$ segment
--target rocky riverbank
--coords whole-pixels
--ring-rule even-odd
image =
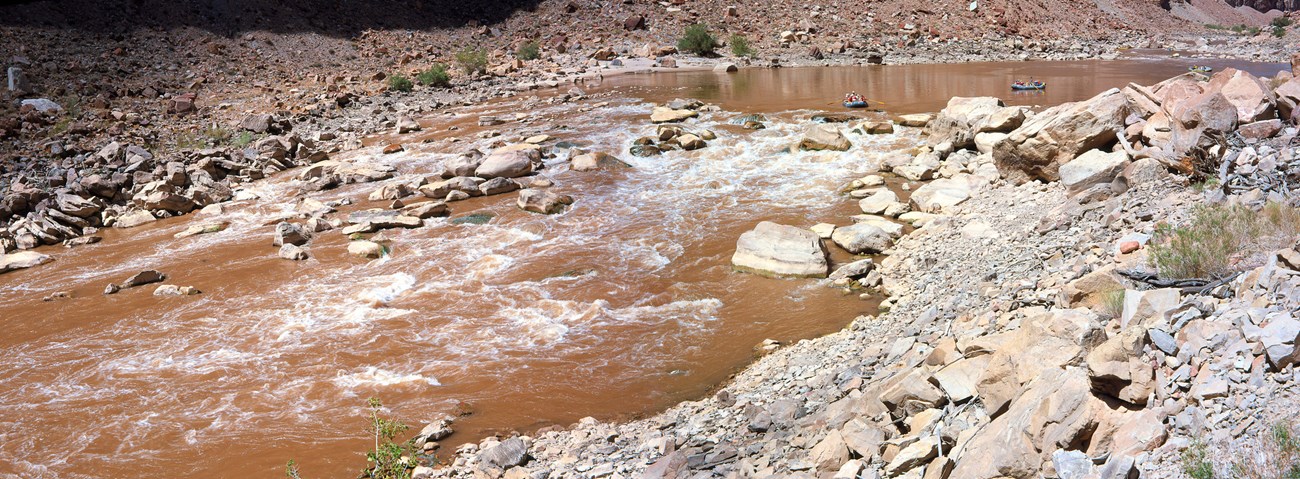
[[[995,99],[955,99],[928,124],[926,146],[871,158],[882,176],[899,175],[917,186],[907,206],[930,213],[917,229],[878,249],[889,256],[877,266],[879,289],[890,297],[880,315],[860,317],[842,332],[776,349],[739,374],[712,398],[682,404],[649,419],[613,425],[588,418],[567,429],[550,428],[529,436],[496,437],[460,447],[443,468],[417,468],[416,477],[831,477],[836,478],[1179,477],[1195,466],[1219,472],[1264,464],[1270,434],[1300,411],[1295,363],[1300,356],[1300,324],[1292,315],[1300,273],[1294,234],[1258,237],[1213,274],[1188,278],[1157,257],[1176,248],[1177,228],[1193,228],[1208,204],[1275,217],[1294,211],[1294,189],[1287,186],[1300,162],[1293,144],[1298,81],[1285,72],[1272,80],[1229,69],[1207,77],[1184,75],[1155,85],[1109,90],[1089,100],[1036,112],[1004,107]],[[795,276],[824,276],[827,267],[807,243],[823,234],[769,224],[740,239],[737,265]],[[781,249],[756,247],[758,237],[772,238],[773,245],[809,250],[756,263],[752,256]],[[926,205],[922,191],[942,188],[944,201]]]

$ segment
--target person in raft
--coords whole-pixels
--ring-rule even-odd
[[[855,92],[852,92],[845,95],[844,102],[847,103],[856,103],[862,101],[862,97]]]

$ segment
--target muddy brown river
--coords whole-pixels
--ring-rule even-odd
[[[417,428],[441,415],[468,408],[443,450],[492,434],[568,424],[588,415],[608,421],[648,415],[680,401],[704,396],[754,357],[756,345],[769,337],[786,343],[835,331],[876,305],[812,280],[777,280],[731,272],[729,260],[737,237],[763,219],[806,227],[822,221],[846,225],[856,203],[834,191],[859,175],[863,156],[913,144],[917,130],[873,137],[849,135],[855,146],[849,153],[786,153],[816,110],[840,111],[838,97],[856,89],[886,114],[939,110],[950,96],[995,95],[1011,104],[1048,105],[1086,98],[1129,81],[1149,84],[1185,71],[1190,62],[1139,59],[1121,61],[765,69],[722,75],[706,72],[617,76],[587,87],[588,99],[556,105],[523,97],[422,119],[428,143],[407,142],[407,152],[381,156],[373,146],[335,158],[394,165],[401,181],[417,178],[460,151],[541,132],[588,149],[617,153],[635,168],[612,172],[570,173],[560,153],[545,173],[577,201],[568,213],[548,217],[519,212],[512,193],[451,204],[452,218],[480,211],[497,215],[485,225],[431,219],[422,228],[384,231],[394,250],[382,260],[366,261],[345,255],[347,239],[336,230],[320,233],[309,248],[314,258],[300,263],[278,259],[271,243],[274,223],[293,216],[301,185],[288,173],[243,188],[258,199],[232,203],[220,215],[179,217],[128,230],[104,230],[102,243],[70,249],[45,247],[55,263],[0,276],[0,355],[0,477],[279,477],[290,458],[300,463],[304,477],[351,477],[365,464],[364,399],[379,396],[396,416]],[[634,138],[654,131],[647,117],[652,102],[694,97],[722,107],[691,126],[713,128],[720,137],[704,149],[643,159],[624,154]],[[102,296],[103,287],[147,268],[169,274],[167,283],[196,286],[203,294],[181,298],[154,297],[151,285]],[[524,120],[504,125],[502,137],[481,139],[474,120],[482,114],[513,116],[521,111]],[[323,201],[352,199],[360,209],[377,183],[305,195]],[[223,232],[175,240],[173,235],[202,219],[231,222]],[[728,124],[743,113],[767,114],[768,130],[746,131]],[[1046,92],[1012,94],[1009,81],[1032,76],[1049,84]],[[1284,65],[1237,65],[1258,74],[1273,74]],[[41,301],[54,292],[68,292],[70,298]]]

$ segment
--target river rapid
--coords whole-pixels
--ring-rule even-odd
[[[289,458],[301,464],[304,477],[350,477],[365,464],[364,399],[379,396],[395,416],[417,428],[441,415],[468,410],[444,448],[496,433],[568,424],[588,415],[607,420],[636,417],[706,394],[751,360],[763,339],[791,342],[836,331],[860,314],[872,314],[880,298],[860,299],[815,280],[779,280],[735,273],[729,264],[737,236],[765,220],[805,227],[821,222],[848,224],[857,203],[837,190],[862,174],[866,157],[914,145],[919,129],[900,128],[891,135],[848,135],[854,146],[849,152],[789,152],[816,112],[837,111],[841,94],[857,90],[883,111],[853,113],[868,118],[938,110],[953,96],[1000,96],[1009,104],[1043,106],[1087,98],[1130,81],[1148,85],[1185,71],[1189,63],[1142,58],[1120,61],[758,69],[727,75],[704,72],[609,77],[575,102],[549,103],[555,92],[526,95],[422,119],[423,133],[374,139],[371,143],[403,142],[407,151],[384,156],[377,145],[333,156],[344,161],[392,165],[403,182],[424,176],[461,152],[544,133],[557,154],[543,173],[576,200],[569,212],[549,217],[516,209],[514,193],[451,203],[452,218],[430,218],[422,228],[384,231],[393,254],[371,262],[346,255],[347,238],[337,230],[322,232],[311,243],[312,260],[297,262],[279,259],[271,243],[275,223],[294,217],[298,198],[351,202],[342,212],[385,205],[366,198],[381,182],[307,193],[291,172],[243,187],[250,200],[234,202],[215,216],[186,215],[127,230],[105,230],[102,243],[74,248],[45,247],[55,263],[0,276],[0,355],[0,477],[278,477]],[[687,126],[714,130],[719,137],[700,150],[639,159],[626,153],[635,138],[654,133],[647,114],[652,106],[674,98],[695,98],[721,107]],[[147,268],[163,271],[171,284],[195,286],[202,295],[157,298],[149,285],[105,297],[101,290]],[[634,167],[616,171],[570,172],[566,162],[568,146],[615,154]],[[173,234],[208,219],[231,223],[223,232],[177,239]],[[1031,77],[1048,83],[1048,91],[1013,94],[1007,84]],[[765,130],[743,130],[732,121],[751,112],[767,116]],[[454,224],[451,220],[475,212],[495,215],[487,224]],[[1233,64],[1257,74],[1273,74],[1284,65]],[[477,127],[482,115],[520,119],[495,127]],[[835,264],[852,258],[832,247]],[[58,291],[70,297],[42,301]]]

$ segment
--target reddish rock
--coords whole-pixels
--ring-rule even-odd
[[[193,93],[184,93],[171,99],[168,104],[167,110],[172,113],[181,114],[194,112],[196,109],[195,103],[196,95]]]
[[[1119,244],[1119,250],[1121,254],[1128,254],[1138,250],[1141,246],[1139,242],[1135,241],[1126,241]]]
[[[640,30],[646,28],[645,18],[640,15],[632,15],[623,19],[622,25],[625,30]]]
[[[1280,131],[1282,127],[1282,123],[1279,119],[1263,120],[1239,126],[1237,131],[1243,138],[1259,140],[1272,137]]]
[[[396,144],[391,144],[387,146],[383,149],[383,154],[391,154],[399,152],[404,151],[403,145],[394,143]]]

